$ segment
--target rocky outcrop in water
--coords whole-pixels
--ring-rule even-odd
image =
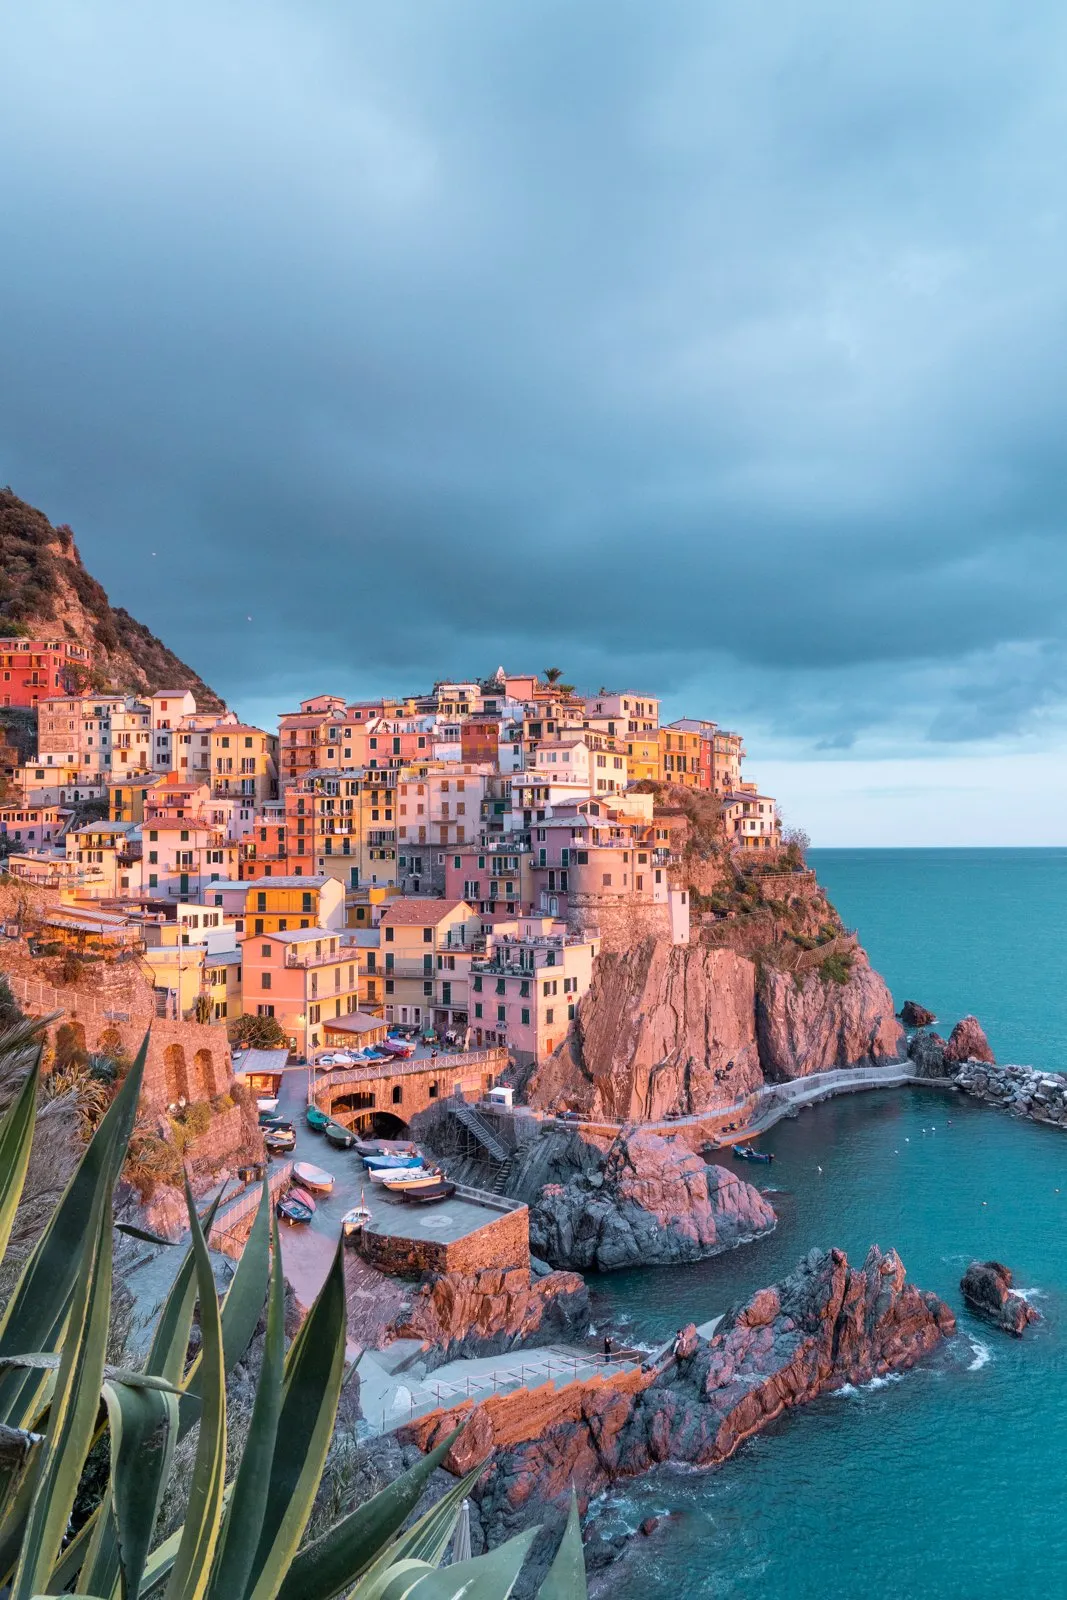
[[[973,1060],[991,1065],[995,1065],[995,1057],[984,1031],[974,1016],[968,1015],[959,1021],[953,1029],[945,1049],[945,1061],[949,1064],[958,1064]]]
[[[996,1261],[979,1262],[973,1261],[961,1280],[961,1288],[965,1301],[971,1310],[996,1326],[1020,1338],[1028,1325],[1039,1320],[1039,1315],[1024,1297],[1012,1288],[1013,1276],[1009,1269]]]
[[[1013,1115],[1059,1127],[1067,1127],[1067,1076],[1060,1073],[1047,1073],[1025,1066],[996,1066],[968,1060],[955,1074],[952,1081],[959,1090],[985,1103],[1010,1111]]]
[[[414,1293],[388,1327],[383,1342],[404,1338],[418,1339],[428,1344],[435,1366],[455,1359],[503,1353],[518,1345],[534,1345],[583,1337],[590,1320],[589,1296],[583,1279],[575,1272],[532,1273],[522,1268],[489,1269],[468,1274],[450,1273],[437,1276]]]
[[[539,1391],[530,1396],[501,1396],[474,1408],[462,1407],[418,1420],[402,1434],[427,1449],[467,1415],[470,1422],[450,1454],[450,1469],[461,1472],[494,1449],[492,1464],[475,1492],[488,1542],[493,1545],[542,1514],[547,1504],[564,1499],[573,1483],[583,1505],[615,1479],[633,1476],[670,1460],[709,1468],[727,1460],[742,1443],[787,1411],[848,1383],[857,1385],[912,1366],[955,1330],[954,1314],[936,1297],[909,1285],[898,1255],[872,1247],[861,1268],[851,1268],[842,1250],[814,1251],[788,1277],[729,1312],[709,1342],[690,1334],[681,1360],[669,1359],[660,1370],[626,1375],[610,1382]]]
[[[908,1043],[908,1056],[912,1062],[915,1075],[921,1078],[936,1079],[951,1077],[951,1068],[945,1064],[945,1040],[935,1032],[923,1031],[915,1035]]]
[[[758,1191],[732,1171],[705,1162],[685,1147],[649,1131],[630,1129],[613,1142],[595,1166],[561,1184],[547,1184],[530,1207],[531,1248],[555,1265],[601,1271],[639,1265],[657,1265],[693,1261],[713,1255],[772,1230],[777,1220],[773,1209]]]
[[[827,979],[818,972],[810,972],[798,982],[792,974],[766,967],[761,972],[757,995],[757,1024],[760,1062],[767,1080],[792,1079],[831,1069],[883,1065],[904,1059],[904,1033],[894,1013],[893,1002],[883,979],[870,967],[865,954],[858,946],[845,982]]]
[[[917,1002],[910,1000],[905,1000],[899,1014],[900,1020],[905,1027],[919,1028],[928,1026],[936,1020],[935,1014]]]

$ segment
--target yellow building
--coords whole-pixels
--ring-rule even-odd
[[[662,781],[668,784],[676,784],[696,788],[701,787],[701,737],[700,732],[661,728],[658,735],[662,770]]]
[[[480,915],[465,901],[406,897],[392,900],[381,912],[379,925],[380,939],[379,965],[384,983],[385,1018],[389,1021],[419,1026],[432,1020],[438,954],[468,949],[481,931]]]
[[[124,779],[108,783],[109,817],[111,821],[127,823],[143,823],[146,803],[150,791],[163,782],[162,776],[156,777],[144,776],[137,780]]]
[[[241,911],[237,913],[237,928],[248,936],[276,934],[313,927],[340,929],[344,918],[344,888],[337,881],[324,875],[308,876],[294,876],[257,878],[240,885],[244,893]]]
[[[662,775],[661,749],[658,735],[642,735],[628,739],[626,745],[628,760],[628,774],[630,783],[642,780],[661,781]]]
[[[220,723],[209,731],[212,793],[217,797],[234,797],[247,799],[254,809],[258,809],[268,800],[276,799],[278,794],[277,737],[260,729],[237,723]]]

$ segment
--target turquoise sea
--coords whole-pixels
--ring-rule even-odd
[[[837,1244],[859,1261],[871,1242],[898,1249],[913,1281],[940,1294],[958,1313],[960,1333],[943,1352],[900,1379],[828,1397],[780,1421],[716,1473],[665,1470],[617,1488],[598,1508],[609,1526],[632,1529],[651,1514],[671,1516],[607,1577],[605,1590],[620,1600],[802,1600],[860,1594],[872,1600],[925,1595],[983,1600],[1015,1590],[1040,1597],[1067,1595],[1067,1139],[937,1091],[906,1090],[837,1099],[776,1127],[763,1142],[778,1158],[766,1181],[781,1221],[773,1237],[697,1266],[606,1275],[592,1281],[602,1309],[624,1320],[630,1337],[655,1344],[687,1320],[703,1321],[786,1271],[811,1247]],[[848,925],[855,926],[895,996],[925,1003],[948,1025],[970,1010],[984,1023],[1000,1060],[1067,1068],[1067,850],[812,851],[812,861]],[[1019,1342],[985,1327],[962,1309],[957,1280],[973,1256],[1006,1260],[1043,1314],[1043,1324]]]

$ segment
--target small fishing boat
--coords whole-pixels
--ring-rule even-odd
[[[328,1142],[336,1148],[343,1149],[349,1149],[356,1143],[356,1136],[351,1130],[336,1122],[331,1120],[323,1131]]]
[[[312,1212],[307,1205],[290,1197],[286,1197],[278,1203],[277,1209],[278,1215],[284,1218],[290,1225],[305,1224],[310,1223]]]
[[[421,1171],[413,1170],[383,1179],[383,1186],[390,1192],[402,1192],[434,1186],[442,1180],[443,1175],[439,1169],[425,1169]]]
[[[774,1159],[772,1154],[741,1145],[734,1145],[732,1149],[733,1157],[739,1160],[770,1164]]]
[[[395,1168],[422,1165],[422,1157],[418,1154],[385,1153],[374,1155],[363,1156],[364,1165],[372,1172],[384,1168]]]
[[[287,1197],[295,1200],[299,1203],[307,1206],[314,1213],[316,1209],[316,1202],[308,1190],[294,1184],[290,1186],[287,1192]]]
[[[323,1132],[330,1121],[330,1117],[313,1104],[309,1104],[306,1109],[305,1116],[309,1129],[314,1132]]]
[[[263,1112],[272,1113],[276,1111],[278,1104],[278,1096],[257,1097],[257,1108],[259,1112]]]
[[[364,1226],[373,1220],[372,1213],[365,1203],[365,1196],[361,1190],[360,1204],[350,1209],[342,1218],[342,1228],[345,1239],[350,1240],[363,1230]]]
[[[372,1182],[378,1184],[399,1183],[403,1181],[409,1182],[423,1178],[428,1170],[420,1164],[418,1166],[398,1168],[380,1168],[372,1170],[369,1175]]]
[[[364,1140],[357,1137],[354,1144],[355,1151],[362,1157],[370,1155],[379,1155],[383,1153],[378,1142]]]
[[[301,1185],[307,1187],[313,1191],[330,1192],[334,1185],[334,1178],[330,1173],[310,1162],[296,1162],[293,1169],[294,1175]]]
[[[414,1047],[404,1040],[389,1038],[382,1043],[382,1049],[392,1055],[400,1057],[406,1057],[414,1054]]]
[[[295,1145],[295,1133],[291,1128],[287,1129],[278,1128],[265,1130],[264,1143],[267,1149],[273,1152],[287,1151],[293,1149]]]
[[[283,1120],[276,1111],[264,1110],[258,1111],[258,1122],[261,1127],[266,1127],[279,1122]]]
[[[439,1179],[430,1184],[409,1187],[400,1191],[403,1200],[419,1204],[428,1204],[443,1201],[455,1195],[456,1184],[444,1179]]]

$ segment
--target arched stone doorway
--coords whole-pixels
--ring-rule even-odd
[[[409,1136],[409,1125],[399,1117],[388,1111],[377,1111],[370,1115],[371,1132],[374,1137],[390,1139],[401,1139]]]
[[[195,1053],[194,1062],[196,1088],[200,1097],[208,1099],[212,1097],[214,1090],[214,1072],[212,1051],[202,1048]]]
[[[167,1103],[172,1104],[178,1102],[181,1098],[190,1099],[190,1089],[188,1069],[183,1046],[179,1044],[171,1044],[164,1049],[164,1063]]]

